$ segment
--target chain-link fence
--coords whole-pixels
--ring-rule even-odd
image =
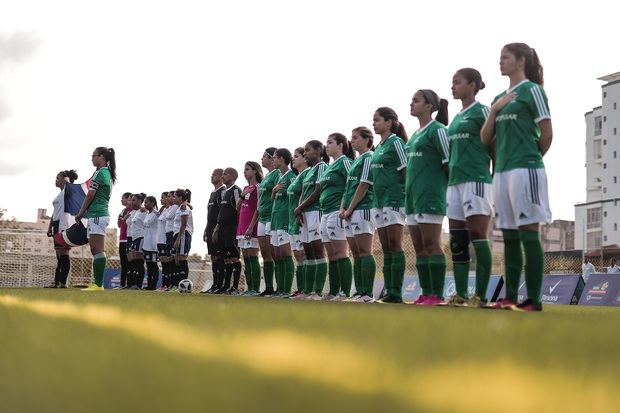
[[[56,259],[52,241],[43,231],[8,229],[0,229],[0,286],[23,287],[41,287],[53,283]],[[88,245],[70,250],[71,268],[69,279],[69,286],[89,285],[92,275],[92,257]],[[581,273],[582,258],[580,253],[576,251],[546,253],[544,272],[548,274],[570,274]],[[210,261],[195,254],[189,258],[190,273],[189,277],[197,290],[212,282],[211,265]],[[118,255],[118,241],[112,237],[106,237],[105,251],[108,257],[107,268],[120,268],[120,261]],[[415,274],[415,252],[409,235],[405,232],[403,244],[407,259],[407,274]],[[377,263],[377,276],[382,277],[383,256],[377,235],[374,242],[374,253]],[[493,251],[493,274],[503,274],[503,251]],[[447,270],[450,275],[452,271],[449,243],[445,240],[444,249],[447,259]],[[599,272],[605,272],[604,262],[600,256],[590,260]],[[475,270],[475,255],[472,250],[471,270]],[[242,273],[241,287],[245,286],[245,280]]]

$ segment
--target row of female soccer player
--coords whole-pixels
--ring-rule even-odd
[[[552,129],[547,99],[543,87],[543,69],[534,50],[522,42],[505,45],[501,52],[500,72],[510,79],[509,89],[499,94],[489,108],[476,101],[476,95],[484,86],[480,73],[471,67],[458,70],[452,78],[452,96],[462,101],[462,109],[448,126],[447,102],[430,89],[420,89],[412,97],[410,114],[419,120],[420,127],[409,139],[395,111],[384,106],[377,109],[373,117],[374,133],[381,138],[376,143],[372,131],[365,127],[353,128],[350,142],[340,132],[329,135],[325,144],[313,139],[291,153],[286,149],[267,148],[261,165],[269,171],[263,178],[260,166],[254,162],[247,162],[243,173],[249,185],[238,193],[239,219],[236,231],[245,262],[249,295],[258,294],[260,275],[257,256],[259,248],[263,259],[266,288],[261,295],[289,296],[294,272],[298,288],[291,298],[344,300],[350,296],[352,277],[355,281],[357,302],[373,302],[372,290],[376,267],[372,251],[373,234],[378,233],[384,256],[383,272],[386,293],[379,301],[386,303],[400,303],[406,260],[402,247],[403,229],[407,224],[416,254],[416,266],[423,293],[414,304],[431,305],[484,306],[491,268],[491,252],[487,234],[494,203],[496,225],[504,232],[506,297],[491,307],[529,311],[541,310],[543,255],[538,225],[551,219],[543,157],[551,145]],[[443,296],[446,262],[441,246],[442,220],[448,215],[457,294],[446,302]],[[468,298],[469,246],[471,242],[476,255],[476,295]],[[525,276],[528,297],[522,304],[516,301],[522,262],[522,247],[525,253]],[[321,298],[327,274],[329,278],[329,294]],[[230,255],[230,251],[214,249],[216,262],[221,253]],[[223,190],[222,199],[231,200],[228,187]],[[208,227],[204,238],[212,244]],[[489,171],[493,159],[494,175]],[[278,290],[273,285],[274,271]],[[294,270],[293,253],[298,264]],[[354,257],[351,265],[349,249]],[[215,292],[221,291],[216,282]]]
[[[144,281],[146,262],[147,289],[155,291],[159,277],[159,270],[157,262],[161,261],[162,273],[162,282],[161,289],[167,290],[175,288],[181,280],[186,278],[189,273],[187,259],[191,246],[191,236],[193,232],[193,222],[191,200],[191,191],[187,189],[178,189],[173,191],[163,192],[160,199],[161,206],[159,208],[156,198],[142,193],[126,193],[122,195],[121,202],[125,208],[117,218],[120,231],[119,254],[121,258],[121,271],[120,288],[141,289]]]

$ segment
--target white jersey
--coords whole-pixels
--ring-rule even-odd
[[[165,227],[166,233],[171,232],[173,232],[173,224],[176,212],[178,208],[178,205],[174,204],[167,208],[165,212],[166,214],[166,223]]]
[[[139,238],[143,238],[145,234],[144,224],[144,220],[147,214],[146,212],[141,212],[140,210],[136,210],[132,218],[132,239],[135,240]]]
[[[173,233],[175,234],[179,233],[181,225],[181,220],[183,216],[187,216],[186,230],[191,236],[193,232],[193,224],[192,211],[186,205],[184,209],[178,208],[176,209],[173,225]]]
[[[68,215],[65,211],[65,207],[64,198],[65,192],[63,188],[59,193],[52,203],[53,207],[52,221],[59,221],[59,231],[64,231],[70,226],[69,223]]]
[[[126,222],[127,230],[127,237],[131,237],[133,240],[133,235],[132,230],[133,232],[132,225],[133,227],[132,222],[134,215],[135,217],[136,210],[132,210],[128,215],[125,221]]]
[[[143,250],[148,251],[157,251],[158,220],[158,214],[157,210],[153,210],[153,211],[146,213],[143,223],[144,223],[144,237]]]
[[[157,232],[157,236],[156,238],[157,244],[166,244],[166,215],[169,208],[166,208],[158,214],[158,218],[157,221],[158,225]]]

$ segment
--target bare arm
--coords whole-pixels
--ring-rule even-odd
[[[541,133],[539,141],[539,147],[543,156],[547,153],[551,145],[553,136],[552,124],[550,119],[542,119],[539,123]]]
[[[314,203],[319,199],[321,190],[321,185],[316,183],[314,192],[299,205],[295,210],[295,214],[296,216],[301,214],[305,208],[306,208]]]
[[[357,188],[353,198],[348,208],[345,210],[342,218],[347,219],[351,216],[353,212],[357,207],[366,194],[370,185],[366,182],[360,182]]]

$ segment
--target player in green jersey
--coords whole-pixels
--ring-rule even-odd
[[[437,305],[443,301],[446,261],[441,245],[441,234],[442,224],[446,211],[446,197],[449,154],[449,143],[445,126],[448,122],[448,102],[429,89],[421,89],[414,94],[411,104],[411,115],[418,119],[420,127],[411,137],[406,146],[408,158],[406,188],[406,203],[407,223],[416,254],[416,263],[422,294],[414,303],[418,305]],[[437,112],[435,119],[431,118],[434,112]]]
[[[462,68],[455,73],[452,80],[452,93],[454,98],[461,100],[463,109],[454,117],[448,129],[450,144],[449,178],[447,196],[447,212],[449,223],[456,294],[449,299],[448,304],[455,306],[468,306],[477,307],[484,304],[491,271],[492,257],[488,237],[488,228],[492,211],[492,193],[490,167],[490,148],[482,144],[480,137],[480,130],[488,115],[489,108],[476,101],[476,94],[485,87],[479,72],[472,68]],[[468,286],[470,261],[469,250],[470,239],[476,255],[476,283],[474,296],[468,299]]]
[[[268,172],[260,184],[259,189],[259,204],[256,213],[258,217],[257,238],[258,236],[260,250],[263,261],[263,270],[265,282],[265,290],[259,295],[264,296],[271,296],[274,292],[273,278],[274,274],[273,249],[270,242],[271,238],[270,233],[272,206],[271,193],[276,184],[279,177],[279,171],[274,167],[273,160],[273,156],[277,148],[270,147],[265,150],[261,159],[261,164]]]
[[[288,297],[290,294],[295,270],[292,256],[291,243],[289,232],[289,218],[287,188],[295,178],[295,172],[288,167],[291,163],[292,156],[289,150],[284,148],[280,148],[274,152],[274,167],[280,171],[279,179],[272,191],[272,197],[273,203],[271,225],[271,245],[273,246],[275,267],[275,273],[278,290],[275,297]]]
[[[325,147],[326,153],[333,160],[325,170],[321,177],[320,184],[321,191],[320,195],[321,219],[321,238],[328,256],[329,291],[324,300],[343,301],[349,298],[353,273],[352,265],[348,255],[348,245],[343,222],[339,215],[339,211],[348,173],[354,153],[346,137],[339,133],[333,133],[328,136]]]
[[[93,272],[95,283],[83,290],[90,291],[98,291],[103,290],[103,276],[106,264],[105,241],[105,234],[110,218],[108,207],[112,186],[116,180],[116,171],[115,152],[113,148],[97,147],[94,151],[91,158],[96,170],[91,179],[89,189],[81,207],[75,218],[77,222],[81,222],[81,218],[88,217],[87,232],[91,252],[93,256]]]
[[[394,110],[387,107],[379,107],[373,115],[373,124],[374,132],[382,137],[374,152],[371,163],[374,194],[375,198],[373,214],[384,256],[383,267],[384,287],[386,294],[378,300],[383,303],[402,303],[402,287],[406,265],[405,255],[402,247],[403,229],[405,222],[405,192],[404,188],[407,160],[404,146],[407,138],[405,129]]]
[[[493,188],[496,213],[496,225],[503,231],[505,261],[506,297],[492,307],[528,311],[542,311],[541,296],[543,269],[543,252],[540,239],[539,224],[551,222],[546,175],[543,159],[550,147],[552,139],[552,124],[546,95],[543,88],[543,70],[535,50],[523,43],[511,43],[503,47],[500,57],[500,70],[502,75],[510,77],[509,89],[494,98],[488,118],[481,130],[482,143],[488,144],[495,143],[496,148],[495,169]],[[525,257],[525,277],[528,298],[524,302],[517,304],[520,275],[523,264],[522,246]]]
[[[320,228],[320,220],[321,216],[319,200],[321,191],[320,180],[329,160],[322,143],[317,140],[312,140],[305,145],[304,154],[308,165],[311,169],[306,174],[302,182],[302,193],[298,207],[294,211],[296,218],[300,224],[300,231],[306,257],[306,268],[304,294],[307,300],[321,300],[323,287],[327,276],[327,262],[325,258],[325,251],[321,241]]]
[[[356,289],[356,293],[351,297],[351,301],[363,303],[374,303],[373,292],[373,287],[376,269],[376,263],[372,253],[373,237],[376,229],[371,211],[374,201],[371,167],[373,151],[373,135],[369,128],[363,127],[358,127],[352,130],[351,146],[359,155],[352,164],[348,174],[345,189],[340,208],[340,218],[343,219],[348,243],[354,258],[353,275]]]
[[[293,152],[292,167],[298,172],[296,177],[287,189],[289,205],[289,233],[291,237],[291,245],[296,261],[296,269],[295,274],[297,290],[289,297],[295,299],[301,299],[305,298],[304,289],[305,281],[306,259],[302,241],[301,240],[299,224],[295,218],[294,210],[299,204],[302,191],[302,185],[303,179],[310,169],[304,156],[304,147],[299,147]]]

